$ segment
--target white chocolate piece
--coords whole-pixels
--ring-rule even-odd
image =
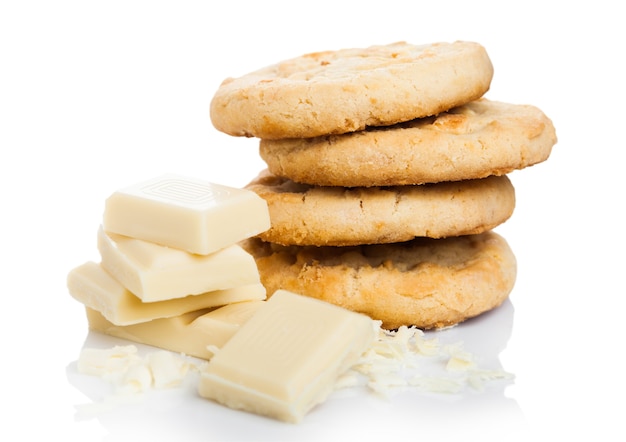
[[[129,325],[149,321],[154,319],[177,316],[191,311],[220,306],[235,302],[254,300],[263,300],[266,296],[265,288],[259,283],[180,298],[156,302],[144,303],[107,272],[98,263],[88,262],[70,271],[68,275],[67,283],[70,294],[77,300],[87,306],[100,312],[111,322],[117,325]]]
[[[175,317],[157,319],[147,322],[124,326],[118,326],[110,322],[99,312],[87,307],[86,310],[89,328],[94,331],[135,342],[208,360],[214,354],[206,348],[209,346],[222,347],[257,310],[266,301],[245,301],[231,304],[209,311],[203,310],[186,313]]]
[[[138,363],[141,359],[137,352],[137,347],[130,345],[118,346],[108,349],[84,348],[81,352],[80,356],[77,362],[77,368],[78,372],[105,378],[115,377],[120,373],[126,371],[130,366]]]
[[[199,389],[200,395],[235,409],[239,409],[294,423],[299,422],[312,407],[324,401],[333,390],[337,378],[351,367],[375,340],[376,336],[372,320],[368,317],[319,300],[302,296],[283,290],[278,290],[269,299],[211,359],[201,374]]]
[[[116,191],[106,200],[103,221],[105,231],[148,241],[194,253],[205,255],[231,245],[269,229],[270,225],[269,210],[266,202],[254,192],[244,189],[234,188],[170,174],[159,177]]]
[[[266,301],[262,300],[256,301],[248,301],[232,303],[210,311],[194,320],[190,325],[194,331],[208,337],[209,344],[221,348],[240,328],[243,324],[249,320]]]
[[[254,257],[238,245],[233,245],[208,255],[192,254],[182,250],[159,245],[155,243],[105,232],[102,226],[98,232],[98,247],[101,257],[101,266],[131,292],[145,302],[160,301],[205,293],[211,291],[233,288],[261,282]]]
[[[157,389],[170,388],[174,388],[180,385],[189,369],[189,365],[184,359],[176,357],[171,353],[167,351],[157,351],[146,354],[146,364],[149,369],[152,376],[152,386]]]
[[[150,352],[141,358],[135,345],[125,345],[106,349],[85,347],[81,352],[76,366],[79,372],[101,377],[111,383],[114,388],[115,393],[124,395],[139,393],[150,388],[175,388],[182,383],[191,365],[185,358],[178,356],[169,351],[161,350]]]

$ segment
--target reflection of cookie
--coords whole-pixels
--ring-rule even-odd
[[[231,135],[274,139],[294,137],[307,137],[350,132],[370,126],[387,125],[436,114],[480,97],[488,90],[493,74],[493,66],[484,48],[480,44],[469,42],[439,43],[418,46],[401,42],[384,46],[313,53],[278,63],[234,79],[226,79],[217,90],[211,102],[211,119],[216,129]]]
[[[438,328],[455,324],[489,310],[501,304],[508,296],[513,287],[516,276],[516,260],[506,241],[499,235],[491,231],[480,234],[440,239],[421,238],[408,242],[383,245],[344,247],[318,247],[282,246],[255,239],[247,240],[241,244],[255,257],[263,284],[270,295],[277,289],[284,289],[336,304],[383,321],[383,327],[392,329],[404,325],[414,325],[421,328]]]
[[[264,240],[286,245],[328,245],[339,246],[399,242],[422,236],[435,238],[483,232],[501,224],[511,216],[515,205],[515,191],[507,176],[494,176],[482,179],[412,186],[352,188],[311,186],[276,177],[264,171],[245,188],[255,192],[268,203],[272,227],[258,236]]]
[[[384,128],[371,128],[355,133],[306,139],[260,140],[260,153],[272,173],[303,183],[328,186],[386,186],[480,178],[493,174],[500,175],[547,160],[556,141],[555,129],[551,121],[536,107],[525,105],[515,105],[480,99],[434,117],[420,119]]]

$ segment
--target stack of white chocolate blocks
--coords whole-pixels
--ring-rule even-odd
[[[375,341],[378,328],[369,317],[328,303],[279,289],[269,297],[261,283],[255,259],[239,246],[238,242],[270,228],[268,204],[254,192],[168,175],[117,191],[107,198],[103,223],[97,234],[101,263],[88,262],[72,270],[68,276],[68,287],[71,295],[86,306],[90,329],[103,333],[209,360],[201,375],[198,391],[201,396],[231,407],[291,422],[299,422],[309,410],[326,399],[333,390],[338,377],[350,368]]]
[[[114,336],[205,359],[212,357],[208,346],[221,347],[257,309],[266,297],[254,258],[236,243],[268,229],[270,222],[267,204],[253,192],[174,175],[166,175],[116,191],[106,200],[103,222],[98,231],[98,247],[101,263],[88,262],[72,270],[67,277],[69,293],[86,307],[89,327],[93,330]]]

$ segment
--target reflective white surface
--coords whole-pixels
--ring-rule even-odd
[[[623,384],[624,238],[623,123],[624,77],[622,41],[626,41],[618,8],[608,1],[555,7],[532,0],[513,6],[499,2],[432,2],[420,6],[407,2],[318,2],[299,9],[280,2],[165,2],[129,1],[89,2],[65,1],[0,2],[0,158],[3,313],[0,328],[2,343],[2,433],[14,440],[41,440],[52,435],[68,440],[110,441],[133,440],[149,435],[156,440],[268,440],[330,440],[372,436],[382,439],[493,440],[563,440],[576,436],[593,440],[623,440]],[[479,41],[486,47],[496,68],[489,99],[537,105],[553,119],[559,139],[548,162],[511,174],[518,201],[512,218],[497,229],[508,240],[519,261],[518,279],[510,300],[502,308],[442,333],[442,338],[461,341],[490,367],[500,367],[516,375],[514,382],[495,383],[481,393],[468,391],[460,395],[429,395],[403,392],[384,400],[362,391],[340,391],[311,413],[299,427],[225,409],[195,396],[193,385],[178,390],[149,392],[142,401],[125,405],[87,420],[77,417],[76,406],[99,400],[106,392],[106,383],[77,374],[74,364],[83,345],[110,343],[88,333],[83,308],[68,295],[64,280],[70,268],[98,258],[95,240],[105,198],[117,188],[164,173],[178,173],[242,187],[263,167],[255,139],[238,139],[215,132],[208,117],[208,104],[221,80],[305,52],[406,40],[417,43],[459,39]]]
[[[77,373],[75,360],[67,365],[67,378],[70,384],[85,396],[75,415],[77,421],[95,420],[112,438],[124,437],[135,431],[159,436],[168,431],[180,432],[182,428],[186,440],[275,440],[285,438],[308,440],[354,434],[366,436],[372,434],[401,436],[406,430],[405,423],[409,421],[427,431],[436,427],[434,434],[453,431],[460,425],[470,428],[481,421],[491,422],[496,416],[510,427],[523,432],[527,426],[519,405],[506,393],[511,381],[494,381],[487,383],[484,390],[477,390],[468,386],[459,393],[426,393],[410,388],[396,392],[390,390],[388,398],[358,387],[337,391],[323,404],[308,414],[303,423],[296,426],[231,410],[198,397],[196,390],[197,376],[188,375],[182,388],[170,390],[150,390],[139,397],[114,397],[122,403],[106,409],[106,396],[111,393],[103,379]],[[486,369],[503,370],[499,355],[505,349],[513,327],[514,309],[511,302],[506,302],[500,309],[457,327],[435,333],[428,333],[428,337],[436,337],[440,345],[463,343],[463,349],[474,354],[478,367]],[[128,342],[89,332],[84,345],[91,348],[107,348]],[[435,370],[440,363],[437,358],[425,358],[418,372],[446,376],[445,369]],[[150,347],[139,346],[142,354],[155,350]],[[454,374],[448,374],[448,378],[453,379]],[[376,419],[365,419],[369,415]]]

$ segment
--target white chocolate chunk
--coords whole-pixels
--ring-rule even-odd
[[[117,346],[108,349],[88,348],[83,349],[77,362],[78,372],[101,377],[114,386],[114,392],[116,396],[140,393],[151,388],[172,388],[180,386],[191,366],[189,362],[183,358],[168,351],[161,350],[149,353],[143,358],[138,355],[138,349],[133,345]],[[109,405],[115,405],[116,401],[109,400]]]
[[[81,373],[104,377],[105,378],[110,377],[125,371],[132,365],[141,360],[137,352],[137,348],[131,344],[124,346],[118,346],[108,349],[104,349],[86,348],[81,351],[80,356],[77,362],[77,370]]]
[[[240,329],[209,362],[201,374],[199,394],[230,407],[268,416],[288,422],[299,422],[312,407],[324,401],[333,390],[336,382],[374,341],[376,337],[371,318],[319,300],[306,297],[279,289]]]
[[[194,320],[190,325],[193,332],[207,337],[208,345],[214,346],[220,348],[240,329],[242,325],[250,319],[266,301],[245,301],[228,304],[210,311]]]
[[[88,262],[70,271],[67,278],[67,284],[70,294],[77,300],[87,306],[102,313],[104,317],[114,324],[119,325],[127,325],[144,322],[159,318],[172,317],[196,310],[220,306],[235,302],[265,299],[266,293],[261,283],[210,292],[198,295],[192,295],[182,298],[154,302],[144,303],[129,291],[98,264],[93,262]]]
[[[174,354],[168,351],[158,351],[147,354],[146,358],[146,363],[152,376],[152,386],[159,389],[172,388],[180,385],[188,370],[189,366],[183,359],[174,356]]]
[[[105,231],[148,241],[198,254],[208,254],[258,234],[270,228],[269,210],[266,202],[254,192],[170,174],[162,176],[124,188],[115,192],[106,200],[103,221]]]
[[[102,226],[98,232],[98,247],[101,257],[101,266],[130,291],[144,302],[161,301],[252,284],[260,282],[260,276],[254,258],[240,246],[233,245],[207,255],[200,255],[142,240],[105,232]]]
[[[212,346],[221,348],[256,311],[265,301],[245,301],[231,304],[209,311],[203,310],[186,313],[175,317],[157,319],[147,322],[123,326],[114,325],[96,310],[86,308],[88,323],[90,329],[101,333],[135,342],[208,360],[214,354],[207,347]]]
[[[152,374],[149,367],[143,363],[139,363],[129,367],[123,374],[120,380],[115,384],[116,388],[115,390],[117,394],[133,394],[143,392],[151,387],[153,382]]]

